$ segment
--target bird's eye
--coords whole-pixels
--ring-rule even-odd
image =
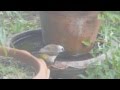
[[[61,49],[64,51],[64,48]]]
[[[62,52],[64,51],[64,48],[61,48]]]
[[[60,51],[60,52],[64,52],[64,47],[59,45],[58,47]]]

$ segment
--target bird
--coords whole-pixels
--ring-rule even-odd
[[[49,44],[45,46],[39,50],[39,57],[43,59],[48,65],[50,65],[54,64],[55,60],[59,54],[65,51],[64,47],[60,45],[54,44]]]

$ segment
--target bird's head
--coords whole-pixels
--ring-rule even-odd
[[[51,44],[47,45],[40,49],[39,54],[40,52],[40,58],[44,59],[45,61],[50,63],[54,63],[55,60],[57,56],[61,53],[65,51],[63,46],[54,44]]]

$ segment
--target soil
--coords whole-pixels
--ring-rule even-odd
[[[0,79],[31,79],[35,76],[36,72],[35,73],[35,68],[31,66],[24,63],[17,59],[12,57],[8,57],[0,56]]]

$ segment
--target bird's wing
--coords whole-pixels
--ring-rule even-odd
[[[46,51],[44,50],[43,52],[41,49],[39,53],[42,54],[46,54],[52,56],[57,56],[58,54],[56,52],[52,51]]]
[[[50,45],[48,45],[43,48],[40,49],[39,53],[46,54],[51,55],[49,56],[54,56],[58,55],[58,51],[55,47],[57,46],[53,44]]]

